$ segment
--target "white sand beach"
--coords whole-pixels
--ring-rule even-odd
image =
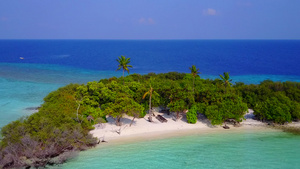
[[[162,123],[154,117],[153,120],[155,122],[148,122],[148,114],[144,118],[136,119],[130,127],[132,117],[124,116],[122,119],[123,126],[116,126],[114,119],[111,117],[107,118],[108,122],[100,125],[96,125],[95,129],[91,131],[91,134],[100,139],[101,141],[104,140],[108,142],[115,142],[121,140],[145,140],[163,138],[171,137],[175,136],[188,135],[200,133],[223,132],[234,132],[244,130],[255,129],[259,130],[264,128],[265,124],[259,121],[253,119],[253,111],[249,109],[249,112],[245,116],[246,120],[241,123],[240,127],[235,127],[232,125],[227,125],[231,128],[227,130],[220,126],[212,126],[207,119],[198,120],[196,124],[188,124],[185,115],[177,121],[173,120],[173,115],[168,115],[165,113],[158,113],[157,111],[153,111],[155,115],[161,115],[168,120],[166,123]]]

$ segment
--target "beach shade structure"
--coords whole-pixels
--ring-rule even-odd
[[[167,122],[167,120],[162,116],[161,115],[157,115],[156,118],[158,120],[162,123]]]
[[[169,109],[165,109],[160,111],[162,113],[167,113],[167,115],[170,115],[170,113]]]
[[[235,126],[239,125],[239,122],[234,119],[230,118],[230,119],[225,120],[226,122],[234,125]]]
[[[90,123],[92,119],[94,122],[94,119],[90,114],[87,118],[87,119]]]
[[[225,124],[223,127],[225,129],[230,129],[230,127]]]

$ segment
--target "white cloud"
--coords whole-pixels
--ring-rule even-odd
[[[144,18],[141,18],[137,21],[141,24],[150,25],[155,24],[155,21],[151,18],[146,18],[148,19]]]
[[[146,19],[144,18],[140,18],[139,21],[140,24],[142,24],[146,23]]]
[[[148,18],[148,23],[151,24],[155,24],[155,22],[152,18]]]
[[[9,19],[6,17],[0,17],[0,21],[7,21]]]
[[[250,2],[239,1],[237,4],[238,6],[247,7],[252,7],[252,3]]]
[[[209,8],[204,10],[203,11],[203,15],[211,15],[212,16],[217,15],[217,11],[215,9]]]

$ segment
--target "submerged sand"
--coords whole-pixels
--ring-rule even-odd
[[[265,129],[266,124],[259,121],[253,119],[253,111],[249,109],[249,112],[245,115],[245,119],[238,128],[232,125],[228,125],[231,129],[225,129],[221,126],[212,126],[207,119],[199,119],[196,124],[188,124],[185,115],[180,119],[176,121],[174,119],[174,115],[168,115],[165,113],[161,113],[154,111],[155,116],[160,115],[169,120],[165,123],[162,123],[154,117],[152,122],[148,122],[148,114],[143,118],[135,119],[131,126],[130,125],[132,117],[124,116],[122,120],[123,126],[116,126],[115,121],[111,116],[107,118],[108,122],[100,125],[96,125],[94,130],[91,131],[91,134],[101,140],[104,140],[108,142],[133,141],[159,139],[167,138],[177,136],[190,135],[204,133],[232,132],[240,132],[252,130],[261,130]]]

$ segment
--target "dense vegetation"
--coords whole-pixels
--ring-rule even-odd
[[[244,115],[248,108],[253,108],[257,118],[263,121],[272,121],[276,123],[282,124],[300,119],[300,83],[292,82],[279,82],[265,81],[258,85],[246,85],[242,83],[231,84],[230,81],[229,73],[225,73],[220,79],[211,80],[207,79],[201,79],[197,68],[191,67],[191,74],[173,72],[160,74],[150,73],[146,75],[133,74],[128,76],[119,78],[113,77],[109,79],[103,79],[97,82],[89,82],[85,85],[71,84],[49,94],[44,100],[45,101],[38,112],[28,117],[13,122],[2,128],[1,133],[2,136],[0,144],[0,168],[27,166],[43,166],[47,164],[63,162],[66,158],[64,157],[53,159],[63,153],[78,150],[83,150],[96,144],[97,140],[88,133],[93,128],[93,124],[102,123],[106,121],[107,114],[115,118],[116,125],[122,125],[121,120],[124,114],[132,116],[132,120],[145,116],[150,107],[155,107],[159,106],[174,113],[175,119],[179,119],[188,110],[186,116],[189,123],[197,123],[199,113],[205,115],[210,121],[212,125],[218,125],[229,119],[233,119],[239,122],[243,120]]]
[[[279,124],[283,124],[287,122],[296,121],[300,120],[300,83],[294,82],[275,82],[267,80],[257,85],[246,85],[242,83],[238,83],[235,85],[235,89],[248,105],[248,107],[253,108],[254,112],[258,120],[267,121],[271,121]]]
[[[44,103],[37,114],[35,113],[28,117],[12,122],[1,129],[2,138],[0,144],[0,168],[30,166],[43,166],[47,164],[60,163],[64,162],[68,157],[73,155],[72,151],[80,150],[84,150],[89,147],[93,146],[97,143],[97,139],[93,138],[91,134],[88,133],[92,126],[82,115],[77,119],[74,111],[77,107],[76,101],[74,95],[79,85],[71,84],[51,93],[44,99]]]

